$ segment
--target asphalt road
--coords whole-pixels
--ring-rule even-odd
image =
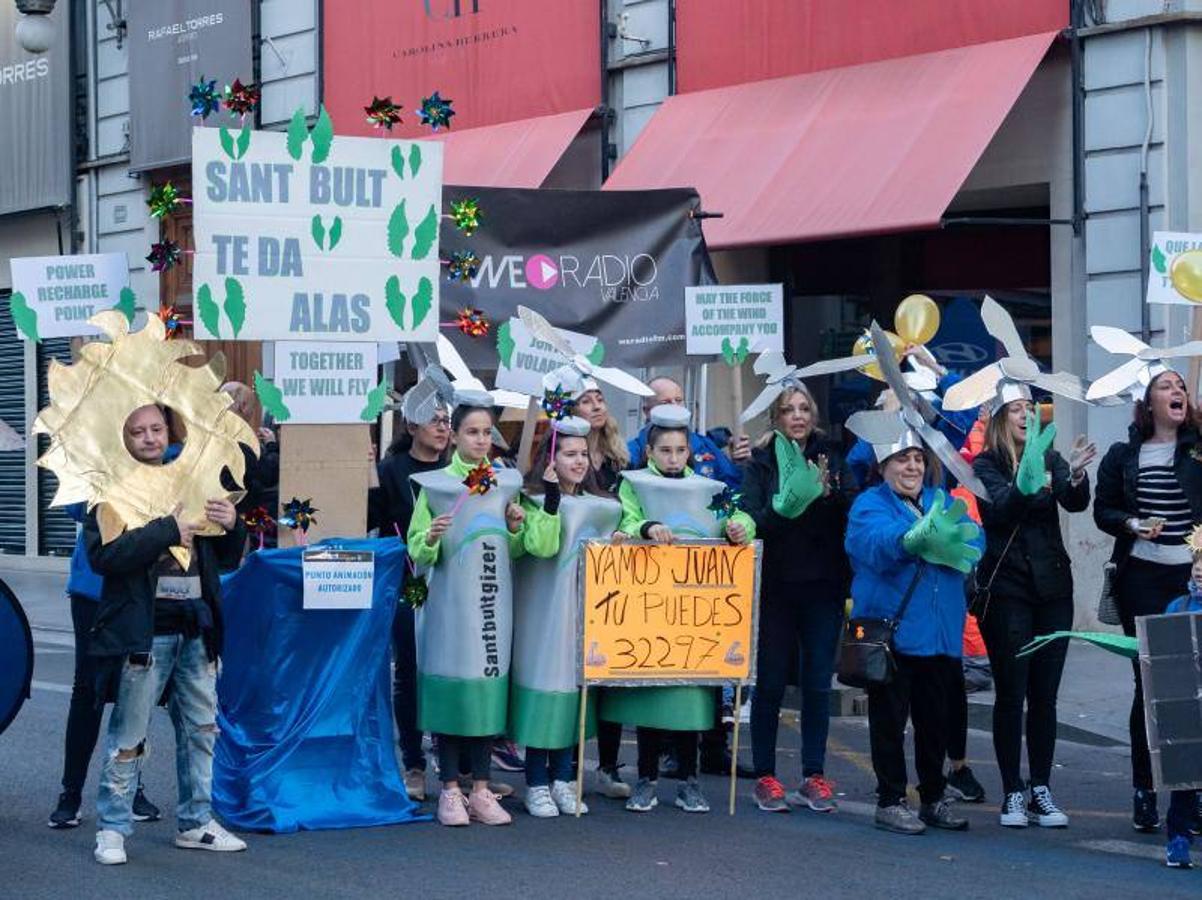
[[[70,638],[44,634],[39,639],[34,695],[0,741],[0,898],[191,897],[284,898],[386,895],[437,898],[476,894],[493,898],[790,897],[923,896],[973,898],[1202,897],[1202,870],[1168,870],[1162,866],[1163,836],[1138,836],[1129,827],[1128,749],[1071,729],[1075,742],[1061,741],[1054,790],[1073,820],[1070,829],[1009,831],[995,824],[999,785],[987,731],[970,731],[970,759],[990,795],[989,804],[964,808],[973,826],[968,833],[904,837],[877,831],[871,825],[872,787],[864,719],[834,720],[828,773],[839,783],[841,810],[834,815],[760,813],[749,799],[750,782],[741,782],[736,816],[725,815],[726,781],[703,779],[714,813],[689,816],[670,806],[672,782],[661,781],[661,807],[646,815],[627,814],[617,802],[589,795],[592,813],[581,819],[532,820],[518,801],[507,801],[516,819],[510,828],[445,829],[431,823],[281,836],[247,834],[248,853],[227,855],[178,850],[172,844],[173,821],[141,825],[127,844],[131,862],[118,868],[93,863],[95,764],[85,792],[83,827],[65,832],[52,832],[44,824],[57,796],[72,660],[70,647],[48,642]],[[175,792],[171,729],[165,713],[156,712],[145,779],[149,796],[167,811],[173,808]],[[797,778],[797,732],[783,727],[779,774],[787,783]],[[974,709],[973,722],[987,726],[988,709]],[[622,751],[630,772],[635,755],[632,743]],[[520,776],[504,776],[520,788]]]

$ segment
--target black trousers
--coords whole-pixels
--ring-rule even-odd
[[[1021,792],[1025,787],[1020,773],[1025,704],[1028,767],[1031,786],[1046,786],[1049,782],[1054,757],[1057,727],[1057,697],[1067,651],[1067,641],[1058,641],[1027,657],[1016,659],[1018,650],[1037,636],[1072,628],[1073,608],[1071,597],[1032,603],[1018,596],[994,595],[980,626],[989,656],[995,691],[993,714],[993,742],[1005,793]]]
[[[422,746],[422,733],[417,726],[417,671],[414,610],[408,603],[400,602],[397,607],[393,622],[394,669],[392,691],[393,706],[399,744],[405,768],[425,770],[426,761]]]
[[[676,753],[680,776],[682,780],[695,777],[697,773],[698,743],[698,731],[671,731],[653,728],[640,727],[636,728],[638,759],[638,778],[646,778],[653,781],[658,779],[660,752],[666,747],[672,747]]]
[[[890,684],[868,688],[868,714],[872,763],[878,784],[878,806],[882,808],[896,805],[906,796],[907,776],[904,741],[907,720],[913,721],[914,731],[915,765],[918,777],[918,791],[922,803],[935,803],[943,797],[945,786],[943,766],[948,743],[948,711],[949,685],[955,681],[961,663],[959,659],[945,656],[924,657],[896,654],[897,672]]]
[[[960,676],[949,683],[948,711],[948,734],[947,759],[959,762],[967,759],[967,752],[968,702],[963,667],[962,663],[958,671]]]
[[[1191,569],[1191,564],[1168,566],[1131,558],[1125,564],[1117,589],[1117,600],[1123,633],[1131,636],[1135,635],[1134,618],[1141,616],[1162,614],[1171,600],[1185,593]],[[1145,726],[1142,683],[1138,660],[1132,660],[1135,690],[1129,719],[1132,765],[1132,784],[1135,789],[1153,790],[1154,786]]]
[[[87,654],[88,638],[99,606],[98,602],[80,595],[72,594],[70,600],[75,643],[73,683],[66,728],[62,785],[65,792],[80,794],[84,786],[91,757],[97,742],[104,711],[103,705],[97,703],[95,691],[95,658]]]
[[[619,752],[622,735],[622,724],[603,720],[598,720],[597,725],[597,738],[599,761],[599,768],[611,772],[617,768]]]
[[[455,781],[455,774],[463,771],[465,761],[473,780],[483,781],[488,779],[491,769],[491,755],[494,738],[490,736],[482,737],[474,737],[439,734],[437,740],[440,777],[443,782]]]

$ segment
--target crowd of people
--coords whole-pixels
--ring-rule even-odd
[[[782,386],[761,439],[734,438],[725,448],[693,429],[679,383],[654,378],[644,428],[626,445],[599,384],[586,381],[571,416],[548,424],[526,478],[497,460],[496,486],[472,505],[504,527],[472,528],[457,506],[467,472],[498,455],[493,400],[486,392],[458,391],[405,420],[382,458],[369,502],[369,529],[405,540],[414,569],[428,574],[428,598],[419,610],[400,602],[393,624],[395,721],[407,792],[424,801],[429,783],[428,735],[437,769],[437,820],[445,826],[506,825],[513,818],[499,801],[510,787],[491,780],[493,765],[525,771],[524,808],[537,819],[581,812],[573,754],[580,701],[576,678],[576,567],[562,565],[589,539],[671,541],[700,537],[763,543],[757,675],[750,709],[753,802],[765,812],[835,812],[838,800],[826,763],[833,674],[847,614],[893,620],[894,678],[868,688],[869,746],[877,784],[876,826],[900,834],[969,827],[953,801],[983,802],[987,793],[966,763],[967,708],[962,650],[969,603],[986,645],[996,691],[992,731],[1000,779],[1000,826],[1066,827],[1070,821],[1051,791],[1064,642],[1020,658],[1016,652],[1034,637],[1071,627],[1074,615],[1072,567],[1061,530],[1061,513],[1082,514],[1092,505],[1096,525],[1114,537],[1114,585],[1124,633],[1134,634],[1136,616],[1202,609],[1202,569],[1184,539],[1202,518],[1202,481],[1195,414],[1182,379],[1168,370],[1154,377],[1136,406],[1129,438],[1105,452],[1091,493],[1092,443],[1079,437],[1066,458],[1050,447],[1052,434],[1025,385],[1006,381],[978,414],[944,416],[939,428],[967,457],[989,496],[969,505],[922,437],[882,404],[897,433],[866,429],[847,453],[824,433],[814,395],[797,379]],[[100,703],[112,702],[97,804],[97,861],[121,864],[133,822],[160,816],[139,782],[147,722],[164,688],[177,738],[177,846],[231,852],[247,845],[215,822],[209,805],[221,629],[219,573],[235,566],[248,543],[235,505],[215,498],[205,515],[224,534],[211,538],[177,514],[102,541],[102,511],[86,513],[68,587],[76,631],[76,677],[67,730],[62,792],[50,827],[77,826],[84,778],[100,725]],[[601,689],[589,723],[597,742],[596,792],[639,814],[655,809],[664,770],[675,780],[674,806],[693,814],[710,809],[697,774],[729,770],[720,692],[705,686]],[[1134,828],[1159,830],[1137,665],[1130,717]],[[125,422],[125,447],[145,465],[169,464],[172,442],[165,410],[148,405]],[[1168,864],[1189,865],[1189,842],[1202,824],[1197,792],[1176,791],[1167,809]],[[778,773],[778,726],[785,689],[791,681],[800,687],[800,772]],[[264,457],[248,461],[248,487],[259,496],[273,484],[271,432],[264,431]],[[709,510],[717,481],[740,492],[740,511],[721,519]],[[493,580],[494,629],[480,641],[482,566]],[[904,738],[912,722],[919,809],[910,809]],[[636,779],[621,775],[622,727],[636,728]],[[935,398],[955,381],[918,347],[910,353],[940,377]]]

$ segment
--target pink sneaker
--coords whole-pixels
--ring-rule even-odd
[[[437,817],[440,824],[447,826],[465,826],[469,825],[468,802],[461,791],[443,789],[440,793],[438,805]]]
[[[467,811],[469,817],[486,825],[506,825],[512,822],[510,814],[503,809],[494,794],[490,790],[472,791],[467,802]]]

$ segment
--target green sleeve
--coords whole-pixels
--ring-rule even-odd
[[[433,518],[424,489],[422,489],[417,498],[407,534],[406,542],[409,555],[415,565],[426,567],[434,565],[439,559],[441,540],[430,546],[425,540]]]
[[[747,541],[750,542],[755,539],[756,531],[756,527],[754,519],[747,513],[742,510],[736,510],[730,517],[731,521],[743,526],[747,535]]]
[[[635,538],[641,537],[641,529],[647,520],[643,509],[635,491],[624,479],[619,486],[618,495],[622,508],[622,515],[618,529],[623,533]]]
[[[561,525],[559,514],[549,514],[543,509],[541,504],[523,495],[519,501],[525,513],[524,527],[522,532],[524,550],[534,556],[541,558],[551,558],[559,554]]]

